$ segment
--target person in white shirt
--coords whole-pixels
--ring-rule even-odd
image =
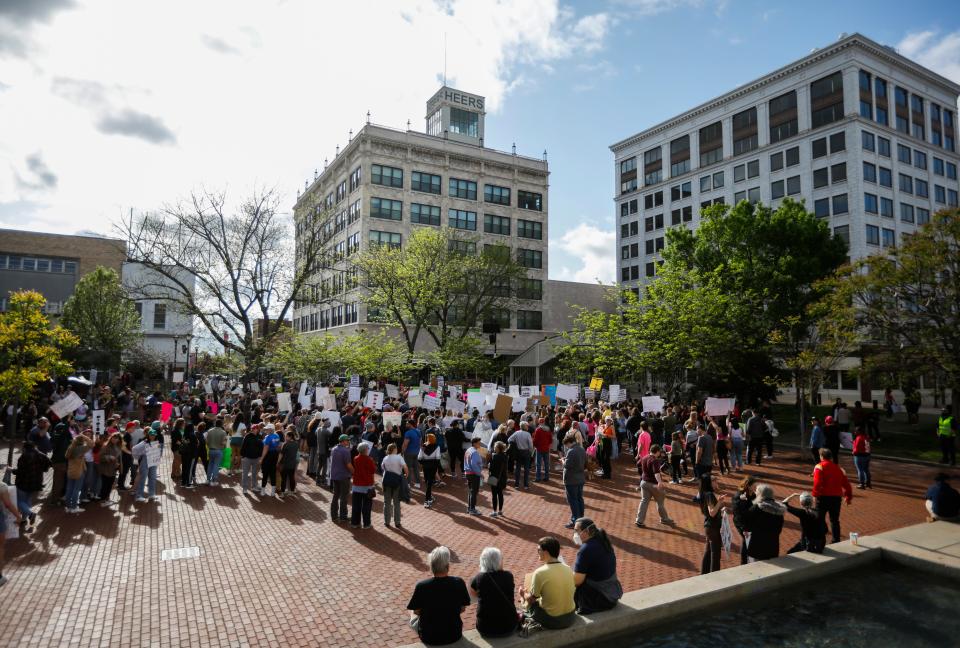
[[[390,527],[391,512],[393,515],[394,523],[397,528],[401,528],[401,516],[400,503],[403,484],[408,474],[408,469],[402,456],[398,454],[396,444],[392,443],[387,446],[387,454],[380,463],[383,473],[382,483],[384,498],[384,512],[385,526]]]
[[[144,484],[149,481],[148,490],[150,500],[156,501],[156,486],[158,469],[161,457],[161,448],[157,440],[157,431],[151,428],[147,428],[147,438],[142,441],[132,448],[132,453],[135,461],[139,461],[140,465],[136,485],[136,502],[143,502],[148,501],[144,496]]]
[[[528,424],[526,420],[520,423],[520,429],[508,436],[507,444],[514,444],[516,449],[515,472],[515,488],[520,488],[520,477],[521,469],[523,472],[523,485],[524,489],[529,490],[529,478],[531,459],[534,449],[532,437],[528,430]]]

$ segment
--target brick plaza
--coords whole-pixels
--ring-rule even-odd
[[[505,566],[518,581],[536,566],[535,539],[551,533],[561,539],[565,561],[572,565],[575,554],[571,531],[562,528],[569,516],[558,473],[527,491],[507,489],[504,518],[467,516],[465,482],[448,478],[446,486],[435,490],[435,508],[424,510],[415,489],[414,504],[403,506],[403,529],[383,528],[382,497],[374,502],[373,529],[355,529],[329,521],[330,493],[300,475],[296,496],[282,501],[241,494],[238,478],[222,477],[220,487],[199,486],[191,492],[172,485],[166,454],[158,503],[134,504],[132,495],[113,493],[114,506],[86,505],[83,514],[66,515],[60,507],[40,507],[36,532],[6,543],[8,584],[0,590],[0,646],[383,646],[409,643],[417,639],[406,623],[406,605],[415,582],[429,574],[425,554],[439,543],[449,546],[455,559],[451,573],[469,580],[476,572],[481,549],[492,544],[503,550]],[[667,507],[678,526],[660,527],[654,505],[648,513],[646,530],[634,527],[638,478],[630,456],[614,463],[614,480],[590,480],[585,489],[587,514],[608,531],[617,552],[619,576],[626,591],[698,575],[703,548],[702,516],[692,500],[695,485],[669,486]],[[855,491],[854,505],[842,509],[843,532],[874,533],[921,522],[925,516],[922,498],[937,469],[874,459],[872,491]],[[776,458],[747,471],[774,485],[778,498],[811,487],[810,465],[794,452],[778,451]],[[780,545],[783,553],[799,538],[799,525],[788,513]],[[200,557],[161,561],[161,550],[199,546]],[[722,491],[731,495],[740,476],[722,479]],[[465,629],[474,627],[475,606],[463,613]],[[722,567],[739,564],[737,542]],[[480,497],[481,510],[489,512],[489,492]],[[847,455],[842,462],[850,477],[856,474]]]

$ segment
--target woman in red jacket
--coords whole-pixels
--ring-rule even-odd
[[[357,446],[358,454],[352,461],[354,469],[352,477],[353,481],[352,494],[351,527],[356,528],[361,524],[361,515],[363,528],[371,528],[371,516],[374,485],[375,464],[369,456],[370,446],[369,442],[362,442]]]
[[[840,542],[840,525],[839,521],[841,505],[841,499],[845,498],[848,505],[852,502],[852,488],[842,468],[834,462],[832,452],[826,448],[821,448],[820,452],[821,462],[815,466],[813,473],[813,484],[812,495],[817,498],[820,523],[824,522],[828,513],[830,518],[833,542]]]
[[[856,436],[853,443],[853,458],[859,481],[858,489],[872,488],[870,470],[869,466],[870,462],[871,448],[869,438],[863,426],[857,426],[855,429]]]

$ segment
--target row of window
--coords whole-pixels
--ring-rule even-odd
[[[403,169],[373,163],[371,167],[371,182],[376,185],[398,188],[404,187]],[[442,177],[438,175],[414,170],[411,174],[411,190],[426,193],[441,195]],[[474,181],[450,177],[448,181],[448,196],[466,200],[477,200],[477,183]],[[508,187],[484,184],[484,202],[510,206],[512,190]],[[529,191],[517,190],[517,208],[542,211],[542,194]]]
[[[370,216],[374,218],[398,221],[402,220],[402,201],[372,197],[370,207]],[[426,205],[413,202],[410,207],[410,218],[412,223],[436,226],[441,226],[441,215],[439,206]],[[449,208],[448,213],[448,225],[457,229],[477,231],[477,212]],[[511,217],[488,214],[484,214],[484,232],[511,236]],[[517,237],[542,240],[542,223],[523,219],[517,219]]]
[[[532,269],[543,269],[543,252],[539,250],[517,248],[517,262],[524,267]],[[399,233],[371,230],[369,234],[369,242],[373,245],[386,245],[396,248],[400,248],[402,243],[402,237]],[[450,251],[462,254],[477,254],[476,242],[456,239],[448,239]],[[509,246],[484,244],[484,253],[493,254],[503,253],[509,256],[510,250]]]
[[[77,267],[77,261],[54,258],[48,258],[26,257],[19,255],[14,255],[0,254],[0,269],[39,272],[45,272],[72,275],[76,273]]]
[[[357,302],[337,306],[317,312],[303,315],[298,318],[294,319],[294,329],[299,332],[305,332],[330,328],[358,322],[358,315],[359,311]]]
[[[926,142],[926,126],[925,105],[929,105],[930,127],[930,143],[950,151],[955,151],[954,116],[952,111],[922,97],[899,86],[894,86],[894,126],[897,131]],[[859,85],[860,93],[859,112],[861,116],[886,126],[890,126],[889,115],[889,97],[887,81],[873,75],[865,70],[859,70]]]
[[[868,131],[861,131],[861,142],[863,150],[875,153],[884,157],[891,158],[891,143],[889,139],[874,134]],[[903,144],[897,143],[897,158],[899,162],[924,170],[928,170],[928,160],[926,152],[911,148]],[[958,176],[956,164],[933,156],[933,174],[956,180]]]

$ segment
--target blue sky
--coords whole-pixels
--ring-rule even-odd
[[[441,85],[445,34],[450,85],[488,97],[486,145],[538,157],[547,148],[551,171],[549,217],[551,278],[612,281],[615,265],[612,143],[781,66],[835,40],[840,33],[858,31],[960,82],[960,13],[951,2],[762,2],[754,0],[496,0],[352,0],[348,3],[301,0],[177,0],[136,4],[125,0],[20,0],[0,5],[0,226],[67,233],[84,230],[112,234],[114,222],[130,209],[156,209],[201,188],[224,190],[236,204],[255,187],[275,187],[281,211],[291,210],[298,188],[360,128],[369,109],[376,124],[423,130],[424,103]]]

